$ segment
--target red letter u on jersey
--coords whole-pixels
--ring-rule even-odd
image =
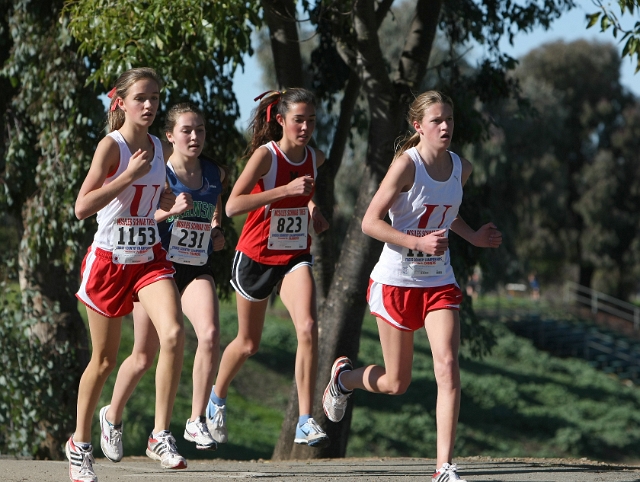
[[[148,211],[144,214],[139,214],[140,204],[142,199],[143,191],[148,185],[134,185],[133,186],[135,190],[134,198],[132,201],[130,209],[131,216],[136,217],[147,217],[150,213],[153,208],[154,210],[153,201],[154,199],[160,185],[153,185],[150,187],[154,188],[154,192],[150,197]]]
[[[425,211],[420,217],[418,225],[418,229],[426,229],[429,223],[429,220],[435,209],[440,206],[444,208],[440,222],[437,228],[441,227],[444,221],[446,213],[451,206],[451,205],[436,205],[424,204],[425,208]]]

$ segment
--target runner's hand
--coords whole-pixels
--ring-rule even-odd
[[[191,194],[187,193],[181,193],[175,197],[175,202],[171,210],[173,214],[181,214],[193,208],[193,202]]]
[[[493,223],[489,222],[478,229],[474,235],[472,244],[479,247],[496,248],[500,246],[502,242],[502,234]]]
[[[417,239],[416,250],[423,252],[423,253],[435,256],[442,256],[448,248],[449,240],[445,235],[447,230],[443,229],[435,231]]]
[[[211,234],[213,249],[215,251],[219,251],[223,249],[225,245],[225,238],[224,234],[221,229],[213,228]]]
[[[329,223],[324,216],[318,207],[314,206],[311,212],[311,218],[313,225],[314,231],[319,234],[325,231],[330,227]]]
[[[312,193],[314,185],[314,179],[310,176],[306,175],[306,176],[296,178],[290,182],[287,186],[287,197],[302,196],[306,196]]]
[[[132,175],[133,181],[139,179],[151,171],[151,164],[153,159],[146,150],[138,149],[131,157],[128,164],[125,172],[128,172]]]

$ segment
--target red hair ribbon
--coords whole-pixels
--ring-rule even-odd
[[[116,87],[114,87],[108,92],[107,96],[109,99],[113,99],[113,98],[116,94]],[[116,110],[118,106],[117,102],[116,101],[112,101],[110,108],[110,112],[112,112]]]
[[[252,100],[256,101],[260,100],[264,97],[270,94],[275,93],[279,93],[279,91],[272,90],[268,90],[259,95]]]
[[[275,90],[269,90],[264,92],[258,96],[254,98],[254,102],[260,100],[264,97],[270,95],[278,94],[279,96],[283,94],[279,91]],[[267,106],[266,113],[266,118],[267,122],[271,122],[271,113],[272,107],[278,103],[279,102],[279,98],[272,102]]]
[[[268,105],[266,112],[266,117],[267,123],[270,122],[271,118],[271,108],[279,102],[279,98]]]

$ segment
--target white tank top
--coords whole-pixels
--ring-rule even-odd
[[[402,232],[416,236],[423,236],[435,230],[446,229],[448,237],[450,225],[457,216],[463,195],[462,182],[462,163],[458,155],[449,151],[453,166],[452,173],[448,180],[442,182],[434,180],[430,177],[419,153],[415,147],[406,151],[415,165],[415,176],[413,186],[406,192],[401,192],[389,210],[389,215],[392,227]],[[371,279],[382,284],[406,287],[432,287],[457,284],[450,262],[450,250],[440,257],[434,257],[423,253],[412,251],[397,245],[385,243],[379,260],[371,274]]]
[[[115,220],[119,218],[149,218],[154,219],[154,214],[158,206],[160,196],[164,189],[166,176],[162,145],[156,136],[148,135],[154,146],[154,156],[150,172],[135,181],[97,213],[98,228],[92,245],[112,252],[112,239]],[[104,185],[108,184],[124,172],[132,155],[126,142],[120,132],[116,130],[107,134],[118,143],[120,151],[120,160],[117,170],[105,180]],[[159,236],[156,242],[160,242]]]

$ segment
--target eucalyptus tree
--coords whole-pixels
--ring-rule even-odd
[[[19,289],[5,284],[0,324],[2,374],[0,383],[0,451],[34,455],[38,457],[59,458],[61,444],[73,427],[77,384],[87,361],[87,337],[74,295],[77,288],[79,263],[85,247],[84,225],[75,219],[73,203],[100,129],[101,104],[91,89],[84,86],[89,70],[67,29],[68,23],[60,18],[62,1],[41,2],[26,0],[4,2],[2,22],[4,50],[1,74],[4,141],[0,201],[3,210],[19,220],[21,240],[18,257]]]
[[[614,9],[611,5],[600,0],[593,0],[593,4],[597,9],[595,12],[587,14],[588,23],[587,28],[599,26],[601,32],[607,32],[611,28],[611,33],[616,40],[619,36],[619,42],[623,45],[621,53],[622,58],[627,56],[636,60],[636,73],[640,72],[640,22],[637,20],[640,15],[640,2],[637,0],[617,0],[618,9]]]
[[[550,282],[575,269],[575,282],[623,297],[631,293],[633,275],[636,271],[633,249],[640,219],[636,214],[638,157],[630,133],[636,128],[632,122],[639,101],[620,84],[620,55],[612,44],[580,40],[571,43],[553,42],[534,49],[522,58],[516,74],[535,114],[527,117],[518,115],[518,107],[510,104],[490,111],[500,126],[499,133],[493,139],[504,156],[498,169],[504,176],[502,197],[511,205],[518,218],[518,229],[513,233],[518,257]],[[491,151],[476,157],[483,162],[497,162]]]

